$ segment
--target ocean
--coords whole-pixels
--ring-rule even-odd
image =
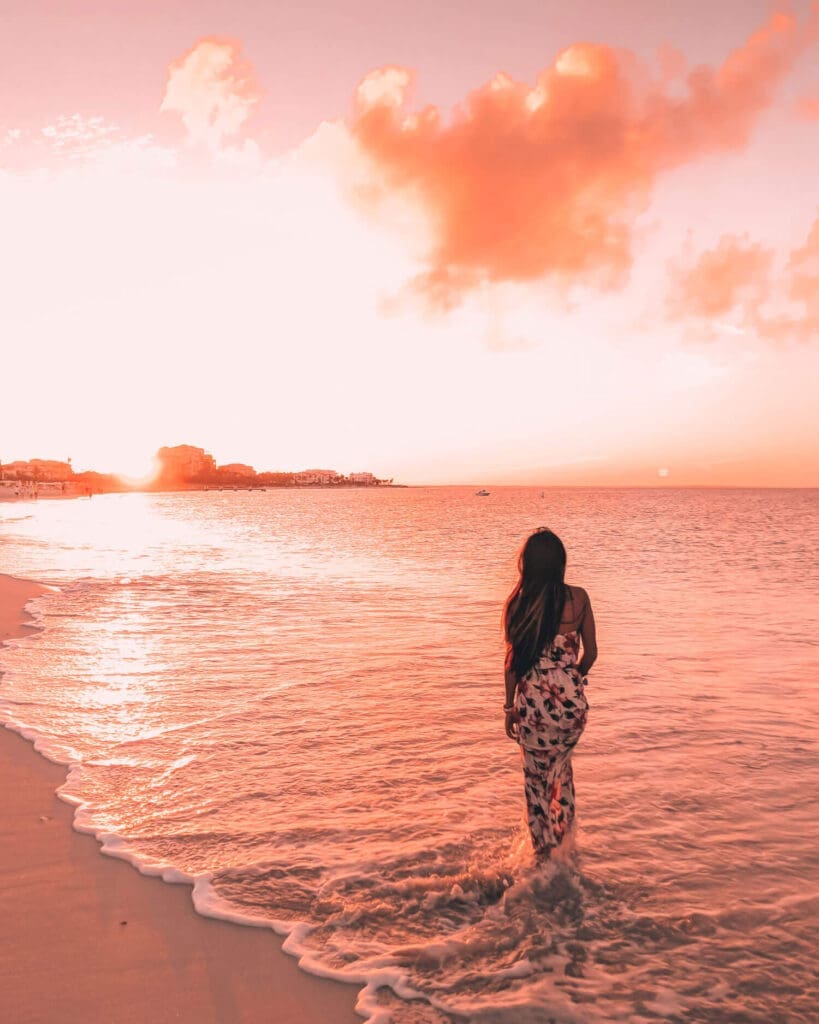
[[[43,755],[70,768],[59,796],[75,806],[75,828],[96,834],[103,850],[169,882],[191,880],[198,912],[277,929],[305,969],[353,982],[372,1024],[672,1022],[775,1024],[817,1020],[819,930],[819,745],[816,714],[819,704],[819,491],[765,489],[491,489],[439,488],[327,489],[112,495],[76,500],[0,504],[0,570],[59,588],[29,606],[42,629],[0,651],[0,720],[31,739]],[[545,524],[559,533],[569,550],[567,581],[589,590],[597,622],[599,659],[588,677],[589,722],[573,756],[577,809],[576,835],[552,864],[537,867],[529,851],[519,750],[504,734],[501,607],[515,580],[517,551],[530,530]]]

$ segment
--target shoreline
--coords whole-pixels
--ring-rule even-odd
[[[278,1024],[361,1024],[354,1008],[358,991],[351,985],[306,973],[282,948],[283,940],[271,928],[247,926],[198,914],[193,907],[191,886],[141,874],[125,861],[103,855],[96,837],[73,830],[74,808],[57,797],[56,791],[65,780],[67,769],[40,756],[29,741],[6,726],[0,728],[0,793],[5,823],[0,838],[0,945],[0,979],[10,1020],[18,1024],[53,1024],[54,1020],[115,1024],[260,1024],[266,1020]],[[30,581],[0,574],[0,643],[34,632],[24,605],[48,589]]]

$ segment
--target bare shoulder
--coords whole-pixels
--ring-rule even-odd
[[[576,585],[566,585],[574,602],[578,604],[585,604],[588,600],[588,593],[584,588]]]

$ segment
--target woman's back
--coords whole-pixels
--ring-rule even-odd
[[[541,650],[538,658],[527,676],[546,670],[550,667],[561,666],[577,666],[580,656],[580,633],[584,612],[585,591],[581,588],[565,585],[567,595],[557,633]]]
[[[582,587],[565,584],[567,594],[556,638],[560,637],[567,638],[574,634],[583,641],[584,653],[591,648],[596,656],[596,639],[594,633],[594,624],[587,592]]]

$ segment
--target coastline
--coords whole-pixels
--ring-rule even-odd
[[[233,1024],[271,1022],[278,1024],[361,1024],[355,1012],[356,989],[349,985],[307,974],[282,949],[282,940],[269,928],[250,927],[199,915],[192,905],[191,886],[142,875],[126,862],[102,855],[96,838],[73,830],[73,807],[58,799],[55,790],[65,781],[66,769],[37,754],[30,742],[6,727],[0,729],[0,798],[5,823],[0,838],[0,983],[9,1020],[17,1024],[53,1024],[55,1020],[133,1024]],[[28,634],[33,628],[26,620],[25,603],[46,591],[39,584],[0,574],[0,643]]]

